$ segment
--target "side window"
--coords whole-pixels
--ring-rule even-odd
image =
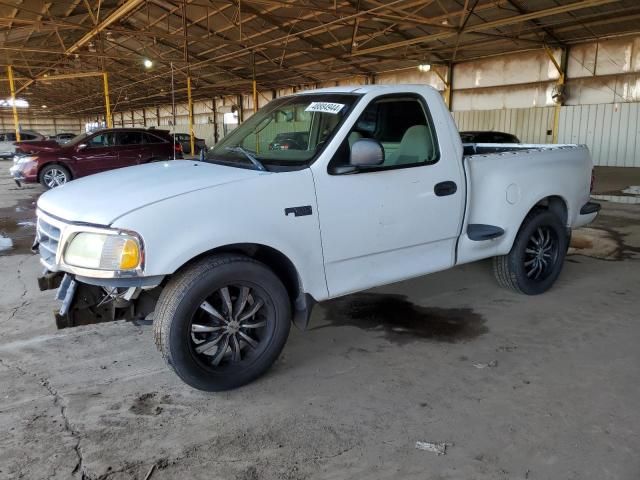
[[[116,145],[122,146],[141,145],[143,140],[142,137],[142,132],[116,132]]]
[[[8,133],[4,134],[4,138],[3,141],[12,142],[16,141],[16,137],[15,133]]]
[[[31,134],[23,133],[21,135],[21,140],[24,141],[31,140],[35,139],[35,136]]]
[[[363,138],[368,138],[376,140],[382,145],[385,153],[385,160],[380,169],[429,165],[437,162],[440,155],[433,124],[424,103],[416,97],[394,97],[382,97],[369,104],[354,125],[330,166],[345,164],[349,162],[350,149],[355,142]]]
[[[95,135],[87,141],[87,146],[90,148],[96,148],[105,147],[113,145],[113,134],[109,133],[104,133]]]
[[[165,141],[158,137],[154,135],[147,133],[143,133],[143,139],[145,144],[154,144],[165,143]]]

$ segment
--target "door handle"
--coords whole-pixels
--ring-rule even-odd
[[[446,181],[438,183],[434,186],[434,191],[437,196],[447,196],[456,193],[457,189],[457,184],[452,181]]]

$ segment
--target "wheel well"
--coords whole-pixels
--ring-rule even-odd
[[[296,268],[289,258],[281,252],[271,247],[259,244],[241,243],[243,244],[232,244],[210,250],[200,255],[194,259],[192,261],[207,255],[223,253],[237,253],[245,255],[259,261],[269,267],[281,280],[288,292],[292,305],[303,291],[300,279]]]
[[[543,208],[555,214],[561,221],[563,225],[568,226],[568,211],[567,206],[565,202],[561,197],[557,196],[550,196],[542,199],[536,203],[530,211],[536,208]]]

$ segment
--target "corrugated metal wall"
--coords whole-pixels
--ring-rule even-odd
[[[567,143],[586,144],[589,148],[595,165],[627,167],[640,167],[640,103],[617,103],[592,105],[566,106],[561,107],[558,137],[558,143]],[[452,112],[459,130],[487,130],[502,131],[514,134],[524,143],[552,143],[551,131],[553,127],[554,107],[542,108],[460,111]]]
[[[589,148],[595,165],[627,167],[640,167],[640,142],[638,122],[640,111],[640,103],[616,103],[610,104],[567,106],[561,108],[558,142],[563,143],[573,143],[586,144]]]
[[[553,127],[554,107],[535,108],[461,111],[453,111],[453,116],[460,131],[479,130],[489,130],[506,132],[514,134],[524,143],[548,143],[552,141],[551,131]]]
[[[44,135],[53,135],[59,133],[73,133],[78,134],[84,132],[84,124],[79,118],[69,117],[45,117],[28,115],[20,110],[20,128],[26,130],[32,130],[40,133]],[[14,131],[13,117],[10,112],[0,112],[0,131]]]

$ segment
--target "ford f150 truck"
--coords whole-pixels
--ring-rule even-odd
[[[292,322],[305,328],[314,303],[491,257],[498,284],[529,296],[546,292],[560,275],[572,229],[593,221],[600,206],[590,201],[592,166],[587,148],[575,145],[462,145],[452,117],[437,91],[423,85],[381,86],[374,85],[323,89],[275,99],[195,161],[173,161],[130,167],[77,180],[43,194],[39,199],[36,245],[47,273],[39,279],[41,288],[57,288],[61,307],[56,319],[59,327],[121,319],[153,319],[155,341],[164,358],[184,382],[198,389],[213,391],[235,388],[256,379],[270,367],[284,347]],[[279,134],[304,131],[309,135],[305,145],[274,148]]]

